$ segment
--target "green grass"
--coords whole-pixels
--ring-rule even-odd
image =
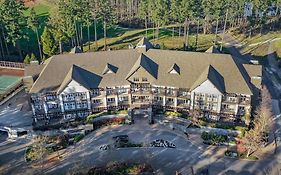
[[[262,43],[263,42],[277,38],[281,38],[281,32],[279,31],[277,32],[270,32],[262,35],[258,34],[251,37],[252,38],[247,37],[243,34],[234,34],[236,38],[237,39],[241,41],[241,42],[245,44],[245,47],[241,50],[243,54],[250,54],[255,57],[262,58],[266,58],[267,54],[268,56],[269,43]],[[275,51],[276,53],[277,58],[281,58],[281,40],[275,42],[272,49],[274,53]],[[256,43],[260,43],[261,44],[255,45],[251,45]]]
[[[145,29],[128,29],[120,28],[114,27],[116,28],[112,28],[108,31],[108,35],[106,41],[108,47],[112,50],[127,49],[129,44],[136,45],[139,40],[146,35]],[[172,31],[171,31],[164,29],[160,29],[159,34],[159,39],[157,40],[153,38],[153,29],[148,29],[148,34],[147,38],[152,42],[155,44],[159,44],[161,48],[161,49],[178,50],[183,50],[184,37],[183,36],[179,37],[176,32],[174,38],[172,35]],[[204,51],[208,49],[212,44],[213,39],[214,41],[214,35],[212,34],[206,35],[200,34],[198,38],[198,47],[199,48],[195,49],[196,41],[196,35],[192,34],[194,35],[190,35],[189,40],[189,45],[193,48],[192,50],[200,51]],[[100,38],[97,42],[98,47],[97,50],[102,50],[104,45],[104,39]],[[95,50],[95,43],[91,41],[91,51]],[[88,51],[88,46],[84,46],[84,51]],[[98,32],[100,36],[102,34]]]
[[[49,15],[49,10],[50,12],[51,7],[45,4],[38,4],[33,7],[36,13],[36,15],[40,17],[41,16],[45,16]],[[28,8],[24,13],[25,16],[29,16],[30,14],[30,12],[31,8]]]

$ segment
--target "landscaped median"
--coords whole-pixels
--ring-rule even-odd
[[[220,145],[227,144],[228,140],[228,136],[226,135],[221,135],[216,133],[212,133],[204,132],[201,134],[201,138],[203,139],[203,143],[206,144],[211,145],[215,145],[219,146]]]
[[[126,116],[128,115],[128,111],[126,110],[119,110],[115,111],[108,111],[97,113],[90,115],[85,119],[85,123],[89,124],[93,124],[93,129],[95,130],[105,126],[116,125],[121,125],[126,123]]]

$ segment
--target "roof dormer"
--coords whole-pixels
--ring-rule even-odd
[[[169,70],[168,73],[171,74],[176,74],[180,75],[180,68],[176,63],[174,64],[173,65]]]
[[[103,75],[113,73],[117,73],[118,68],[115,66],[111,64],[107,63],[103,72],[102,73]]]
[[[137,50],[141,52],[145,52],[150,49],[154,48],[153,44],[146,38],[144,37],[137,43],[136,48]]]

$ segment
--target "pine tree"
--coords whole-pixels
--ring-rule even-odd
[[[26,64],[29,64],[30,62],[30,58],[29,54],[27,54],[24,60],[25,65]]]
[[[101,0],[99,1],[98,2],[98,8],[99,6],[98,13],[99,15],[103,21],[104,37],[104,50],[107,50],[107,45],[106,41],[107,33],[107,26],[109,26],[115,23],[115,20],[112,7],[109,0]]]
[[[11,43],[18,48],[19,55],[21,59],[23,58],[19,40],[26,38],[26,32],[25,34],[24,29],[26,26],[26,19],[23,13],[25,9],[24,5],[22,1],[12,0],[4,0],[2,4],[1,5],[1,17],[3,22],[4,28],[6,35],[5,39],[9,42]]]
[[[144,0],[140,1],[139,13],[139,17],[144,20],[145,24],[146,33],[146,37],[148,37],[148,30],[147,32],[148,28],[148,23],[149,11],[149,7],[148,9],[149,5],[149,1],[148,3],[149,0]]]
[[[41,37],[43,49],[43,53],[50,57],[51,56],[55,54],[57,49],[53,35],[47,27],[45,27],[43,33]]]
[[[33,61],[37,61],[37,59],[34,53],[32,53],[30,58],[30,62]]]
[[[39,25],[39,21],[38,21],[36,13],[33,7],[32,7],[30,11],[30,15],[27,21],[28,25],[36,34],[37,40],[39,51],[40,59],[42,59],[42,54],[40,40],[38,30]]]

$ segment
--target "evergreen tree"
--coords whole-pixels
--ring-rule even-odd
[[[30,58],[30,62],[33,61],[37,61],[37,59],[34,53],[32,53]]]
[[[27,54],[24,60],[25,65],[26,64],[29,64],[30,62],[30,58],[29,54]]]
[[[43,49],[43,53],[50,57],[51,56],[55,54],[57,49],[53,35],[47,27],[45,27],[42,35],[41,38]]]
[[[24,38],[26,38],[26,33],[24,33],[24,29],[26,26],[26,18],[25,18],[23,13],[25,9],[24,5],[22,1],[12,0],[4,0],[2,4],[1,5],[1,16],[4,28],[4,33],[5,31],[6,35],[5,39],[9,42],[11,43],[18,48],[19,55],[21,59],[23,58],[19,41]]]
[[[39,25],[39,21],[38,21],[36,13],[33,7],[32,7],[30,11],[30,15],[27,22],[28,22],[29,27],[36,33],[38,46],[39,50],[40,59],[42,59],[42,54],[40,40],[38,30]]]
[[[144,20],[145,24],[146,33],[146,37],[148,37],[148,26],[149,10],[149,0],[144,0],[140,1],[139,13],[139,17]]]
[[[98,5],[99,9],[98,10],[98,14],[101,18],[103,21],[104,37],[104,50],[107,50],[107,45],[106,41],[107,33],[107,26],[110,25],[114,24],[115,20],[112,7],[111,8],[110,1],[108,0],[100,0],[99,2],[98,0]]]
[[[167,23],[169,18],[168,19],[170,9],[169,8],[169,1],[167,0],[155,0],[152,6],[154,10],[152,12],[152,19],[156,25],[157,29],[156,36],[157,40],[159,37],[159,27],[166,24]]]

